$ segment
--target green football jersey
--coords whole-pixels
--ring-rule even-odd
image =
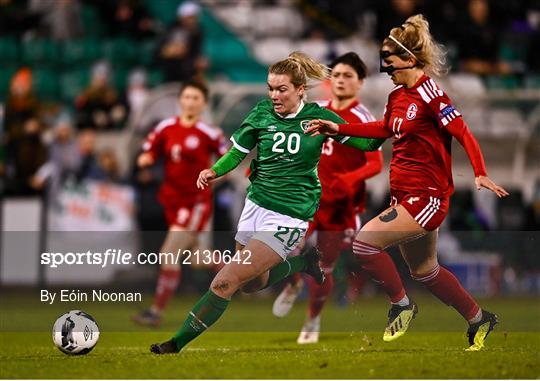
[[[309,121],[313,119],[322,119],[329,120],[339,123],[345,123],[340,117],[331,111],[314,103],[305,103],[300,111],[294,117],[282,117],[274,111],[270,100],[266,99],[257,104],[230,139],[239,151],[247,153],[257,146],[257,157],[251,163],[250,185],[248,189],[247,197],[256,204],[267,209],[302,220],[310,220],[318,208],[321,192],[321,188],[317,173],[317,169],[321,153],[322,145],[327,137],[323,135],[312,137],[303,133]],[[348,137],[337,136],[333,139],[343,143]]]

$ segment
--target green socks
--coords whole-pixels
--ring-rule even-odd
[[[229,300],[221,297],[208,290],[204,296],[197,302],[190,312],[180,330],[176,333],[172,339],[176,344],[178,351],[202,333],[219,319],[229,304]],[[265,288],[272,286],[279,281],[296,272],[304,271],[306,267],[306,260],[304,256],[295,256],[288,259],[272,268],[269,273],[269,277],[268,282]]]
[[[227,307],[229,302],[230,301],[215,294],[209,289],[206,294],[197,302],[188,315],[181,329],[177,332],[173,338],[179,352],[186,344],[187,344],[198,336],[219,319]]]
[[[281,280],[296,272],[304,271],[306,267],[306,260],[304,256],[300,255],[288,258],[283,262],[270,269],[267,285],[263,288],[267,288],[272,286]]]

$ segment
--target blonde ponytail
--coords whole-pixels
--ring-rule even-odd
[[[320,81],[327,79],[330,71],[328,67],[316,61],[304,53],[297,51],[290,54],[287,58],[271,65],[269,69],[269,73],[278,74],[284,74],[289,75],[294,86],[298,87],[302,85],[307,86],[309,79]]]
[[[402,26],[394,28],[390,32],[391,38],[386,38],[382,44],[393,47],[400,57],[403,59],[409,58],[410,55],[407,50],[411,52],[418,62],[418,66],[424,68],[428,71],[437,76],[446,74],[448,70],[446,63],[446,50],[442,44],[437,43],[431,34],[429,28],[429,24],[423,15],[415,15],[408,18]],[[403,47],[396,43],[393,39],[397,40]]]

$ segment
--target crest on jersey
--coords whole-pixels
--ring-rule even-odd
[[[420,198],[418,197],[411,197],[406,201],[411,205],[415,202],[420,200]]]
[[[199,138],[198,137],[194,135],[191,135],[186,138],[185,143],[186,148],[191,149],[195,149],[199,146],[200,142]]]
[[[304,120],[300,122],[301,129],[304,131],[309,127],[309,123],[310,121],[308,120]]]
[[[406,115],[407,119],[410,120],[414,119],[418,110],[417,106],[415,103],[411,103],[408,107]]]

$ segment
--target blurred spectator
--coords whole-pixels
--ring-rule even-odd
[[[93,167],[91,171],[88,171],[87,178],[95,180],[111,182],[118,183],[122,182],[117,157],[114,151],[108,147],[104,149],[100,150],[97,156],[97,165]]]
[[[34,94],[32,88],[33,84],[32,73],[29,68],[22,68],[15,73],[11,79],[9,92],[7,97],[5,109],[5,126],[6,138],[8,142],[22,135],[22,128],[25,122],[29,119],[38,117],[40,112],[41,106],[40,102]]]
[[[82,37],[84,31],[81,16],[81,6],[79,0],[30,0],[29,9],[32,13],[40,16],[40,22],[36,29],[37,35],[47,37],[57,41],[64,41]]]
[[[145,7],[144,3],[140,0],[102,0],[97,3],[97,8],[100,12],[101,18],[106,24],[108,28],[108,34],[112,36],[124,36],[138,40],[155,36],[156,25],[156,21],[151,18]]]
[[[377,18],[376,31],[375,35],[378,41],[381,42],[389,35],[391,29],[402,25],[408,17],[418,13],[418,6],[416,0],[385,0],[387,1],[376,2],[375,9]]]
[[[182,3],[177,10],[177,18],[175,22],[161,38],[158,46],[157,57],[157,61],[162,70],[165,82],[185,81],[195,77],[202,77],[204,71],[208,65],[207,61],[202,55],[202,47],[203,35],[198,22],[198,17],[200,10],[200,6],[193,2],[188,1]]]
[[[99,130],[106,130],[122,128],[127,117],[127,108],[124,102],[120,98],[115,90],[110,83],[111,70],[107,62],[102,61],[97,63],[92,69],[91,82],[89,86],[76,98],[77,118],[77,128],[91,128]]]
[[[75,175],[79,168],[81,162],[81,158],[74,131],[71,120],[68,115],[64,114],[59,117],[52,129],[53,139],[49,147],[49,159],[37,172],[32,181],[32,186],[37,189],[42,189],[48,183],[52,194],[55,194],[61,183],[71,176]]]
[[[501,27],[496,24],[492,19],[490,15],[490,9],[487,0],[469,0],[467,10],[467,14],[458,29],[458,40],[459,58],[461,62],[462,69],[471,73],[483,75],[509,74],[510,70],[510,66],[499,59],[500,42],[500,33]]]
[[[93,174],[99,171],[97,160],[95,154],[95,148],[96,132],[91,129],[85,129],[79,132],[77,142],[80,159],[80,164],[77,170],[76,178],[77,182],[93,176]]]
[[[42,141],[41,135],[43,128],[40,118],[42,106],[32,90],[32,71],[27,68],[22,68],[16,72],[12,78],[5,108],[5,131],[4,138],[6,153],[6,192],[10,194],[24,195],[37,193],[31,186],[31,178],[35,172],[46,160],[46,148]]]
[[[147,86],[147,72],[143,69],[134,69],[130,74],[128,80],[128,86],[126,96],[130,112],[135,115],[140,112],[149,94],[149,90]]]
[[[42,135],[43,127],[39,119],[35,118],[30,118],[23,123],[22,132],[20,136],[10,141],[7,147],[7,157],[8,165],[6,176],[6,193],[17,195],[33,195],[38,192],[33,188],[32,183],[33,176],[40,167],[44,164],[47,159],[47,150],[42,140]]]

